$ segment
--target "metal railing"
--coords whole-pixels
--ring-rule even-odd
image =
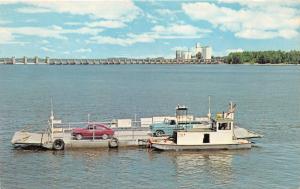
[[[118,125],[117,120],[113,119],[109,121],[105,120],[106,121],[95,121],[75,122],[71,122],[54,124],[54,132],[58,138],[62,137],[63,138],[67,136],[70,136],[71,133],[74,128],[87,128],[89,125],[102,124],[116,131],[115,133],[115,137],[119,138],[119,132],[117,131],[127,131],[131,132],[130,134],[126,135],[122,134],[122,137],[125,137],[133,139],[138,136],[143,136],[135,132],[140,131],[147,131],[150,129],[146,127],[141,127],[141,121],[133,120],[130,127],[123,127],[120,125]],[[98,139],[98,137],[95,133],[97,129],[90,129],[93,130],[93,135],[91,139],[93,141]],[[51,133],[50,130],[48,127],[48,133]],[[71,136],[72,141],[74,137]],[[61,135],[57,134],[61,133]]]

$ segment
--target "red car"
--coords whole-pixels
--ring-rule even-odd
[[[72,136],[73,136],[78,140],[80,140],[84,138],[99,138],[106,139],[111,138],[114,134],[114,130],[113,130],[105,125],[101,124],[90,124],[86,127],[88,128],[76,128],[72,130]]]

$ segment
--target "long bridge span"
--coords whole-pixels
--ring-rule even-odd
[[[18,58],[12,57],[10,58],[0,58],[0,64],[37,64],[60,65],[91,65],[114,64],[216,64],[223,63],[223,60],[221,59],[206,60],[200,59],[202,60],[196,59],[177,59],[155,58],[146,58],[142,59],[128,58],[117,58],[95,59],[71,59],[51,58],[47,57],[43,58],[35,57],[28,57]]]

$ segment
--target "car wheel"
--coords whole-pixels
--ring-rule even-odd
[[[83,138],[81,134],[77,134],[76,137],[77,140],[81,140]]]
[[[106,140],[107,138],[108,140],[108,135],[107,134],[103,134],[102,137],[102,139]]]
[[[160,130],[158,130],[155,132],[155,136],[159,137],[163,135],[164,133],[164,131]]]

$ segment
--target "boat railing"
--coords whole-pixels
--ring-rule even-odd
[[[85,127],[90,124],[103,124],[115,130],[128,130],[128,129],[132,130],[146,129],[141,127],[141,121],[131,121],[130,127],[128,124],[126,127],[121,125],[118,125],[116,121],[114,120],[110,121],[101,121],[77,122],[70,122],[54,124],[54,129],[60,130],[58,129],[68,130],[72,130],[73,128],[84,127]]]
[[[141,127],[141,121],[132,121],[131,123],[131,127],[124,127],[116,125],[114,121],[90,121],[88,122],[77,122],[59,123],[55,124],[53,128],[54,138],[67,138],[71,137],[70,140],[74,140],[74,138],[70,134],[74,128],[83,128],[90,124],[104,124],[109,127],[115,131],[115,137],[119,138],[120,136],[123,138],[132,140],[139,136],[145,136],[145,132],[146,132],[150,129],[146,127]],[[47,130],[48,135],[52,135],[49,127]],[[92,140],[97,140],[94,135],[93,136]]]

